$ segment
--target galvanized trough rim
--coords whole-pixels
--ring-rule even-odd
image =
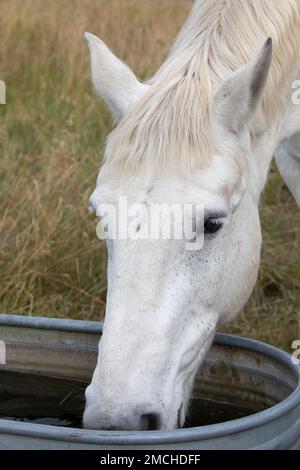
[[[131,431],[103,431],[68,428],[18,422],[11,422],[7,420],[0,420],[0,433],[65,442],[99,445],[158,445],[199,441],[223,437],[240,433],[256,428],[278,419],[300,405],[300,367],[293,363],[291,355],[273,346],[251,339],[225,334],[217,333],[213,343],[231,347],[235,347],[265,355],[277,361],[289,369],[298,380],[297,388],[285,400],[266,410],[253,415],[224,423],[199,427],[169,431],[145,431],[141,432]],[[0,315],[0,326],[8,326],[34,328],[49,330],[68,331],[82,333],[101,334],[103,327],[103,323],[97,322],[31,317],[8,315]]]

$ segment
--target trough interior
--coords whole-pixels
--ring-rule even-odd
[[[69,332],[23,331],[20,337],[20,331],[4,329],[7,347],[7,364],[0,366],[0,417],[8,419],[25,420],[38,423],[66,426],[80,427],[84,401],[84,391],[91,378],[96,362],[99,336]],[[186,426],[190,427],[217,423],[239,418],[259,412],[276,404],[288,397],[297,385],[297,381],[289,368],[264,355],[251,351],[215,344],[211,349],[200,371],[197,375]]]

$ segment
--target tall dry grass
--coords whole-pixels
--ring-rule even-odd
[[[104,247],[95,235],[95,219],[87,214],[87,199],[93,189],[105,139],[112,127],[110,117],[103,105],[94,96],[90,87],[88,53],[82,35],[87,30],[99,35],[142,78],[148,78],[160,65],[190,8],[191,0],[1,0],[0,79],[7,82],[7,105],[0,108],[0,312],[7,313],[68,317],[84,319],[99,319],[103,317],[106,289],[106,259]],[[273,170],[265,193],[262,209],[264,244],[261,275],[254,295],[236,322],[225,330],[263,339],[288,348],[294,339],[300,338],[300,265],[299,252],[300,230],[300,214],[277,173]]]

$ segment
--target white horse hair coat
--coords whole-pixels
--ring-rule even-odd
[[[195,0],[192,12],[174,44],[169,57],[152,79],[143,85],[131,70],[112,53],[102,41],[90,33],[85,33],[91,55],[92,77],[95,90],[107,103],[117,124],[107,143],[104,161],[97,180],[97,186],[90,199],[90,207],[101,217],[100,205],[104,203],[116,206],[120,197],[126,197],[130,204],[139,203],[147,212],[153,204],[201,204],[204,208],[204,222],[195,228],[204,234],[203,249],[187,250],[185,240],[107,239],[109,258],[107,308],[103,335],[99,345],[98,363],[87,391],[84,424],[86,428],[128,430],[173,429],[184,424],[195,375],[210,346],[218,324],[233,319],[247,302],[256,282],[260,263],[261,235],[258,205],[274,153],[280,171],[299,204],[300,153],[300,108],[292,103],[293,83],[300,75],[300,0]],[[145,217],[135,216],[137,236],[145,223]],[[128,218],[125,213],[118,216]]]

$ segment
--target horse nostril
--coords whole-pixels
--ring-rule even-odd
[[[145,414],[141,416],[141,430],[148,431],[152,431],[161,429],[160,428],[161,422],[159,414],[151,413],[153,414]]]

